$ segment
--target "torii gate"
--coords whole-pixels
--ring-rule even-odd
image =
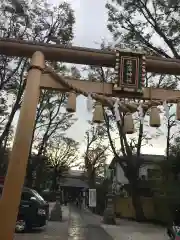
[[[61,61],[80,64],[94,65],[110,67],[115,67],[116,61],[116,56],[114,52],[83,48],[73,47],[66,47],[58,45],[42,44],[32,42],[18,41],[11,39],[0,39],[0,54],[4,54],[8,56],[31,57],[31,66],[28,73],[26,87],[19,118],[14,141],[4,185],[4,189],[0,203],[0,239],[5,240],[12,240],[13,238],[16,219],[23,185],[26,172],[28,157],[33,131],[36,114],[36,110],[39,98],[41,88],[46,89],[55,89],[62,92],[66,92],[70,90],[76,90],[85,95],[87,95],[87,91],[93,93],[96,100],[108,102],[109,97],[113,96],[120,98],[132,98],[133,95],[141,99],[155,101],[157,100],[156,104],[161,104],[163,100],[168,100],[170,102],[177,102],[177,99],[180,99],[180,91],[173,90],[157,89],[143,88],[141,95],[136,94],[135,92],[121,91],[114,87],[114,84],[110,83],[105,83],[82,81],[70,78],[65,79],[54,72],[53,69],[45,68],[45,59],[48,60]],[[151,72],[169,74],[180,75],[180,60],[174,59],[167,59],[150,56],[147,57],[146,66],[147,71]],[[120,107],[124,111],[129,111],[126,109],[136,109],[136,107],[126,104]],[[131,56],[131,53],[126,53],[122,52],[123,55]]]

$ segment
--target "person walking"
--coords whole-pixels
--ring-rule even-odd
[[[80,194],[79,199],[79,207],[81,210],[82,206],[82,198]]]
[[[78,197],[76,197],[75,203],[78,208],[79,202]]]

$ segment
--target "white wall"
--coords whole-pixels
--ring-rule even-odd
[[[119,163],[117,163],[116,166],[116,178],[117,182],[124,184],[125,184],[129,183],[128,179],[125,177],[124,172],[121,167]]]
[[[117,163],[116,166],[116,180],[120,183],[125,184],[129,183],[128,179],[125,177],[124,172],[121,167],[119,163]],[[152,164],[148,164],[146,165],[142,165],[139,170],[139,176],[145,175],[143,176],[148,176],[148,169],[153,169],[156,167]]]
[[[156,168],[156,166],[152,164],[148,164],[146,165],[142,165],[139,170],[139,177],[143,176],[144,175],[146,177],[148,177],[148,169],[152,169]]]

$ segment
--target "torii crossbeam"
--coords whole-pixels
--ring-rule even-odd
[[[8,56],[31,57],[35,51],[40,51],[44,53],[45,59],[49,60],[60,61],[70,63],[89,65],[93,65],[109,67],[114,67],[115,63],[115,52],[111,51],[107,51],[95,49],[69,46],[48,44],[29,41],[18,40],[12,39],[8,39],[0,38],[0,54],[4,54]],[[148,72],[152,72],[156,73],[165,74],[180,75],[180,60],[171,58],[171,59],[164,58],[160,57],[150,56],[146,56],[147,60],[147,64],[146,68]]]

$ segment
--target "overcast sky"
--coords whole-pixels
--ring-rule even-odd
[[[104,39],[111,41],[111,36],[106,27],[107,23],[107,12],[105,6],[106,0],[67,0],[67,2],[71,3],[74,10],[76,19],[74,45],[92,48],[98,48],[98,43],[101,43],[103,38]],[[73,127],[69,130],[68,135],[72,137],[81,142],[83,140],[86,129],[88,129],[88,125],[87,120],[92,116],[87,116],[85,106],[85,102],[81,96],[78,100],[77,112],[78,120]],[[158,154],[164,154],[165,150],[165,137],[160,137],[152,142],[153,148],[149,146],[143,147],[143,153]],[[57,4],[62,1],[56,0],[50,0],[48,1],[54,4]],[[151,128],[150,131],[154,131]]]

